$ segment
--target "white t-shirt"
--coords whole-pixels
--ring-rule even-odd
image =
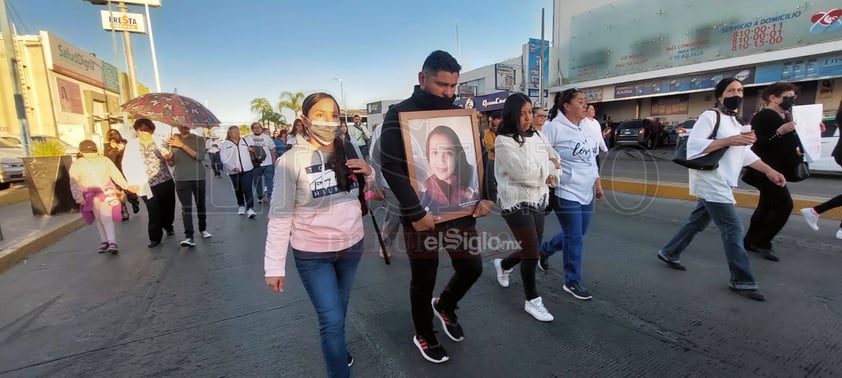
[[[273,148],[274,150],[274,142],[269,135],[263,134],[257,135],[251,134],[245,138],[249,145],[256,148],[259,146],[263,148],[267,157],[263,161],[260,166],[268,166],[273,164],[272,153]]]
[[[596,139],[599,146],[599,150],[603,152],[607,152],[608,150],[607,146],[602,135],[602,131],[601,126],[597,120],[593,119],[586,118],[581,121],[582,125],[587,125],[590,130],[595,132]]]
[[[722,203],[736,203],[731,189],[738,186],[739,177],[742,167],[752,164],[760,158],[749,148],[752,146],[730,146],[719,161],[719,167],[714,170],[706,171],[689,169],[689,194],[709,202]],[[714,140],[708,138],[712,132],[716,121],[716,115],[713,110],[702,112],[690,133],[687,143],[687,157],[691,159],[707,155],[701,152]],[[739,134],[742,126],[734,117],[722,114],[716,139],[724,138]]]

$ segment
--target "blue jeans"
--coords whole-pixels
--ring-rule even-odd
[[[581,266],[583,247],[583,240],[591,219],[593,211],[593,201],[586,205],[556,197],[551,199],[556,201],[554,208],[556,215],[561,226],[561,230],[554,235],[550,240],[541,244],[541,255],[551,256],[558,251],[563,251],[563,268],[565,275],[565,285],[581,282]]]
[[[312,252],[300,251],[292,248],[297,270],[315,310],[317,314],[319,323],[321,346],[329,377],[350,377],[350,370],[347,364],[347,353],[345,335],[345,321],[352,284],[363,250],[363,240],[348,248],[335,252]]]
[[[266,197],[271,197],[274,183],[274,165],[267,165],[254,168],[254,181],[253,183],[259,200],[264,198],[264,185],[266,188]]]
[[[688,220],[677,233],[659,253],[668,260],[678,262],[682,252],[690,243],[696,234],[702,231],[712,220],[720,230],[726,256],[731,274],[730,286],[737,289],[757,289],[758,287],[751,271],[749,260],[743,245],[743,226],[737,214],[735,205],[728,203],[720,203],[710,202],[700,199],[696,207],[690,215]]]

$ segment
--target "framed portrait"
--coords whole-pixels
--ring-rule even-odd
[[[399,113],[399,117],[407,162],[409,179],[423,207],[435,218],[438,223],[470,215],[481,199],[483,184],[483,170],[481,144],[476,111],[472,109],[457,109],[433,111],[405,112]]]

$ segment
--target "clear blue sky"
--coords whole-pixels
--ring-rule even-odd
[[[162,8],[150,8],[162,90],[169,93],[176,87],[179,93],[206,103],[223,122],[250,122],[258,117],[249,110],[252,98],[264,97],[276,106],[281,91],[328,92],[341,100],[339,83],[333,78],[342,78],[348,108],[362,108],[370,101],[408,98],[424,58],[435,49],[446,50],[458,58],[465,71],[521,55],[521,47],[530,38],[540,38],[540,8],[546,8],[546,38],[551,39],[552,0],[503,1],[499,0],[477,1],[442,0],[412,1],[387,0],[347,1],[245,0],[161,0]],[[117,34],[117,52],[110,33],[101,28],[100,11],[108,8],[80,0],[8,0],[10,16],[20,34],[37,34],[39,30],[45,30],[124,69],[122,38]],[[132,42],[139,81],[154,91],[155,84],[148,35],[133,35]],[[143,7],[128,5],[130,13],[144,13]],[[457,51],[457,19],[461,49]],[[292,113],[286,113],[287,120],[292,121]]]

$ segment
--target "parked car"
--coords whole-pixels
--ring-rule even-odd
[[[698,119],[692,118],[689,119],[681,123],[676,127],[676,131],[678,138],[677,142],[685,138],[689,137],[689,134]]]
[[[665,145],[669,144],[669,138],[662,124],[655,119],[649,118],[643,119],[628,120],[620,123],[615,132],[615,144],[619,146],[626,145],[634,146],[639,145],[651,150],[661,145]]]
[[[0,190],[8,189],[12,183],[21,182],[25,180],[24,165],[22,158],[23,152],[21,148],[17,147],[3,139],[0,139]]]
[[[842,173],[842,167],[839,166],[831,155],[839,139],[840,131],[834,117],[827,117],[822,120],[825,125],[825,131],[822,135],[821,142],[821,158],[808,164],[812,172],[823,173]]]

